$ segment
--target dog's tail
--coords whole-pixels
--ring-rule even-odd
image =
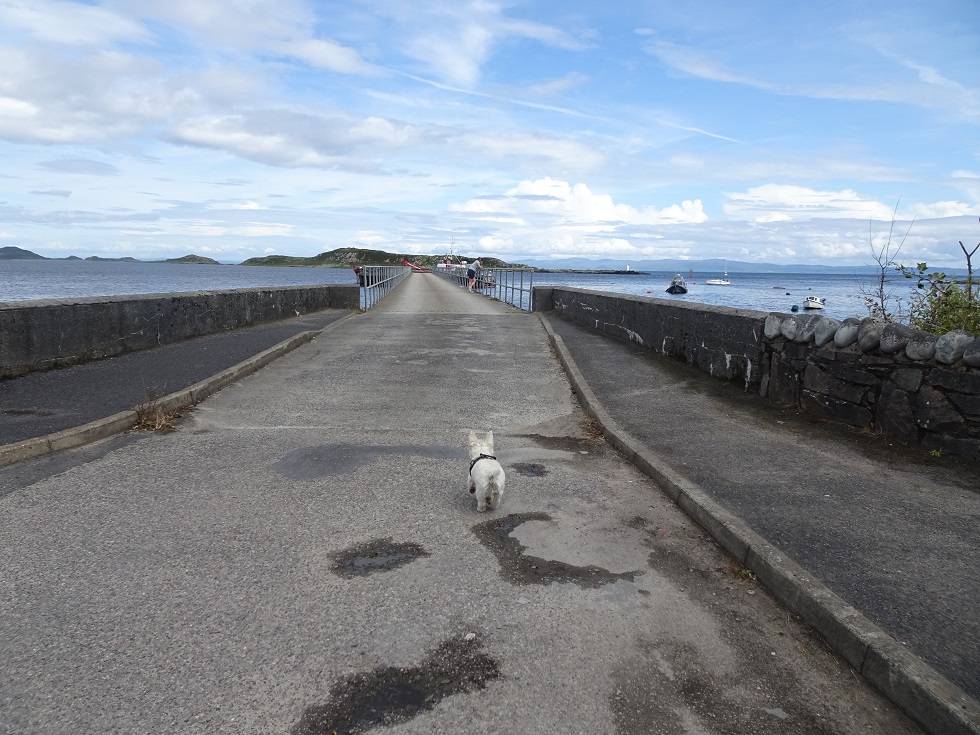
[[[503,494],[505,477],[503,472],[499,469],[488,478],[487,485],[488,497],[492,499],[492,504],[496,506]]]

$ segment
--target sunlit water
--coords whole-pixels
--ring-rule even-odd
[[[874,275],[776,274],[730,273],[731,285],[723,286],[705,285],[702,278],[687,278],[688,294],[672,295],[665,292],[675,272],[650,272],[649,275],[606,275],[543,273],[534,274],[534,285],[557,285],[628,294],[685,303],[697,303],[768,312],[791,312],[794,305],[803,313],[803,299],[809,295],[826,299],[825,308],[817,313],[840,319],[852,316],[865,317],[869,312],[865,301],[866,295],[873,293],[877,284]],[[912,292],[911,281],[900,277],[890,279],[887,289],[906,300]],[[704,278],[717,277],[721,274],[708,274]]]
[[[9,301],[108,296],[132,294],[191,292],[251,288],[356,283],[355,275],[350,268],[323,268],[114,262],[85,261],[3,260],[0,264],[0,301]]]
[[[0,301],[9,301],[223,290],[249,288],[356,283],[354,275],[348,268],[319,268],[80,261],[43,261],[9,260],[0,262]],[[597,274],[534,273],[533,285],[558,285],[668,300],[684,303],[699,303],[751,310],[790,312],[794,304],[802,311],[804,297],[811,295],[826,298],[826,308],[819,313],[837,318],[868,315],[864,296],[874,290],[875,280],[873,275],[773,274],[732,273],[730,286],[706,286],[701,277],[688,278],[689,292],[685,295],[669,295],[665,291],[674,272],[653,272],[633,275]],[[891,280],[889,288],[906,300],[911,291],[911,282],[899,277]],[[705,274],[705,278],[720,274]]]

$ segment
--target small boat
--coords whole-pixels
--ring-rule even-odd
[[[727,271],[727,261],[726,263],[724,274],[722,278],[709,278],[704,281],[705,285],[710,285],[723,286],[732,285]]]
[[[688,289],[683,277],[679,273],[673,277],[670,284],[666,290],[667,293],[674,294],[687,294]]]
[[[827,300],[824,298],[813,296],[808,296],[804,298],[803,304],[803,308],[808,310],[819,309],[823,309]]]

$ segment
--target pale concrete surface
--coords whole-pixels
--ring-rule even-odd
[[[423,711],[413,718],[391,721],[385,733],[912,733],[918,730],[732,564],[653,484],[600,439],[578,406],[537,317],[494,303],[428,275],[412,275],[372,311],[335,325],[328,341],[315,340],[202,403],[172,433],[148,435],[137,441],[110,440],[58,463],[0,469],[0,481],[16,470],[28,478],[0,501],[0,731],[13,733],[138,732],[222,733],[309,732],[311,707],[338,705],[340,679],[360,673],[421,666],[441,644],[482,650],[486,678],[468,692],[443,697],[439,687],[459,687],[470,658],[417,688],[386,686],[358,710],[365,717],[410,699]],[[507,494],[497,513],[478,514],[466,487],[465,434],[492,428],[508,478]],[[370,576],[346,577],[334,570],[337,553],[380,539],[417,544],[427,556]]]

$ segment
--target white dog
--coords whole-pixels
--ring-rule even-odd
[[[503,497],[505,484],[505,475],[502,467],[494,455],[494,443],[492,431],[487,433],[483,440],[478,439],[475,432],[471,430],[469,436],[469,446],[470,462],[468,482],[469,492],[475,495],[478,503],[477,511],[484,512],[489,504],[491,511],[498,507]]]

